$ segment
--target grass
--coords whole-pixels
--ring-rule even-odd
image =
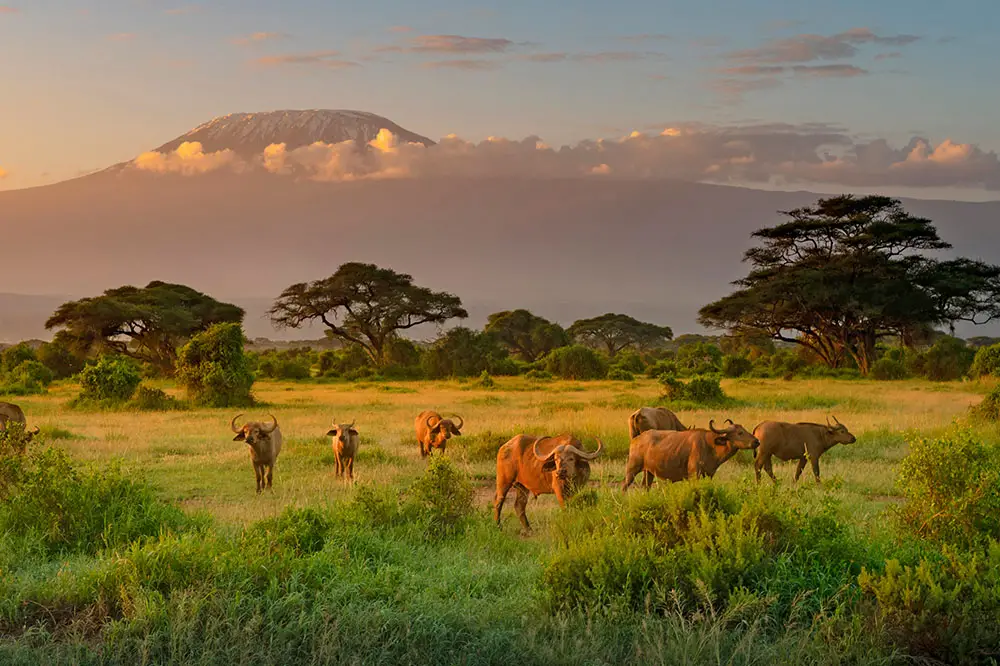
[[[890,663],[892,654],[847,620],[837,626],[836,641],[806,619],[778,629],[749,607],[693,618],[680,614],[653,615],[611,606],[597,611],[542,613],[535,591],[546,561],[586,535],[578,516],[587,506],[561,512],[551,494],[528,502],[535,537],[521,538],[510,497],[500,531],[491,524],[496,451],[512,435],[576,433],[590,450],[601,437],[607,452],[592,465],[591,485],[600,511],[616,511],[644,495],[635,489],[623,499],[618,492],[628,448],[627,417],[638,406],[661,404],[659,383],[644,378],[631,382],[566,382],[497,377],[494,389],[460,381],[363,383],[259,382],[253,392],[267,407],[248,411],[247,419],[274,413],[286,439],[274,473],[274,489],[258,497],[245,445],[233,442],[228,422],[236,411],[203,409],[180,412],[84,412],[65,408],[76,387],[58,382],[47,395],[19,398],[31,425],[41,426],[39,441],[65,451],[81,463],[102,467],[114,458],[147,478],[161,500],[213,519],[207,537],[161,534],[162,545],[100,559],[76,556],[22,570],[0,568],[0,592],[37,600],[49,610],[36,629],[0,625],[0,663],[554,663],[786,663],[792,653],[798,663]],[[835,447],[822,458],[824,487],[806,481],[788,493],[804,505],[833,499],[857,534],[884,538],[885,510],[899,499],[895,467],[907,451],[907,432],[931,437],[944,432],[983,396],[975,383],[879,382],[835,380],[725,380],[722,385],[735,404],[722,410],[688,406],[677,414],[683,423],[700,427],[729,418],[750,428],[764,419],[823,422],[831,412],[859,438],[855,445]],[[463,435],[448,442],[448,455],[474,485],[475,517],[464,534],[440,543],[424,542],[411,525],[377,528],[356,523],[355,497],[361,485],[395,493],[411,486],[426,468],[413,435],[413,417],[426,408],[463,416]],[[317,552],[299,556],[247,555],[244,530],[291,507],[316,507],[337,517]],[[362,439],[351,483],[335,479],[328,428],[334,418],[355,420]],[[84,588],[103,580],[109,598],[99,602],[82,593],[69,611],[50,603],[52,576]],[[745,451],[721,468],[713,483],[736,488],[752,486],[751,456]],[[157,585],[158,575],[183,576],[205,560],[213,580],[192,579],[179,588]],[[158,559],[152,573],[117,579],[153,552]],[[790,486],[794,463],[774,463],[782,493]],[[1000,438],[996,427],[985,427],[984,437]]]

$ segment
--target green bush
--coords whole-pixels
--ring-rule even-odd
[[[257,522],[244,534],[244,541],[255,544],[265,550],[273,552],[283,551],[298,556],[315,553],[322,550],[332,526],[330,518],[325,514],[311,508],[286,507],[280,515]]]
[[[724,405],[731,400],[723,391],[719,378],[714,376],[695,376],[686,383],[669,374],[663,374],[659,378],[663,391],[662,397],[666,400],[674,402],[684,400],[699,404],[714,405]]]
[[[974,377],[982,377],[987,376],[1000,377],[1000,343],[989,346],[980,347],[976,352],[969,374]]]
[[[572,345],[554,349],[545,358],[545,369],[554,375],[563,379],[584,380],[602,379],[607,375],[607,363],[602,356],[590,348],[580,345]]]
[[[74,376],[84,368],[84,360],[78,356],[65,344],[60,340],[58,334],[53,341],[42,344],[36,352],[37,360],[43,364],[52,371],[56,379],[64,379]]]
[[[423,355],[420,361],[423,372],[428,378],[457,377],[473,377],[485,371],[497,375],[518,375],[517,365],[509,357],[507,349],[500,343],[496,336],[462,327],[456,327],[448,331],[436,341]]]
[[[646,373],[648,378],[658,378],[663,375],[677,375],[679,371],[677,363],[671,360],[660,360],[648,367]]]
[[[974,419],[990,422],[996,422],[1000,421],[1000,384],[991,390],[984,398],[981,402],[970,407],[970,412]]]
[[[36,360],[25,360],[4,375],[3,380],[0,384],[0,394],[17,395],[34,395],[44,393],[46,388],[54,379],[54,375],[51,370]]]
[[[875,601],[878,624],[884,627],[893,643],[912,657],[946,664],[986,664],[997,656],[1000,637],[1000,545],[994,542],[987,552],[959,553],[945,549],[945,559],[924,559],[914,566],[903,566],[896,560],[890,560],[881,574],[863,570],[858,579],[862,592]]]
[[[641,356],[637,351],[630,349],[626,349],[619,352],[614,358],[614,366],[631,373],[636,374],[643,373],[646,369],[646,365],[643,361]]]
[[[723,359],[723,354],[719,347],[713,344],[699,341],[681,346],[677,352],[676,361],[680,374],[689,375],[712,374],[719,373]]]
[[[427,470],[406,492],[406,501],[418,510],[428,536],[432,538],[441,538],[455,535],[464,531],[474,511],[473,496],[473,487],[467,478],[445,455],[434,455],[429,458]]]
[[[905,497],[905,502],[897,511],[898,521],[905,531],[935,542],[969,547],[990,540],[1000,540],[1000,444],[983,442],[971,430],[963,429],[939,439],[918,439],[910,443],[910,452],[900,463],[898,484]]]
[[[538,381],[554,380],[554,375],[546,370],[537,368],[533,368],[526,372],[524,376],[528,379]]]
[[[251,405],[254,401],[251,392],[254,379],[244,347],[244,335],[239,323],[215,324],[205,331],[196,335],[181,349],[177,366],[177,378],[185,388],[190,402],[195,405],[214,407],[235,407]]]
[[[902,361],[887,357],[883,357],[873,364],[871,370],[871,375],[874,380],[884,381],[901,380],[907,378],[907,369]]]
[[[968,374],[977,352],[968,346],[963,340],[948,336],[943,336],[935,342],[933,346],[920,354],[907,357],[908,371],[914,375],[922,376],[932,381],[951,381],[959,379]]]
[[[95,553],[101,549],[122,546],[141,538],[155,536],[165,529],[179,530],[192,523],[182,510],[159,500],[152,489],[142,481],[126,476],[117,463],[103,464],[100,468],[84,471],[75,466],[67,453],[56,449],[46,449],[30,455],[7,492],[7,498],[0,508],[0,534],[9,531],[18,535],[35,534],[46,551],[52,554],[64,552]]]
[[[130,402],[130,406],[136,410],[145,411],[169,411],[183,409],[184,405],[175,398],[156,388],[140,385]]]
[[[607,379],[621,381],[634,381],[635,377],[633,373],[622,367],[615,365],[608,370]]]
[[[141,371],[133,360],[123,357],[103,356],[95,363],[87,366],[80,374],[81,393],[78,400],[85,402],[108,403],[124,403],[132,397],[141,381]]]
[[[729,354],[723,357],[721,365],[721,371],[723,376],[731,378],[741,377],[750,374],[754,367],[753,362],[746,356]]]
[[[37,354],[25,341],[4,349],[0,354],[0,372],[5,373],[9,373],[22,364],[29,361],[37,361]]]
[[[495,387],[495,382],[494,380],[487,370],[483,370],[479,378],[479,384],[482,388],[491,389]]]

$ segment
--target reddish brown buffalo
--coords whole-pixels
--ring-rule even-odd
[[[234,417],[231,422],[231,430],[237,434],[232,441],[242,441],[248,445],[250,457],[254,468],[256,480],[256,493],[261,493],[265,488],[270,489],[272,485],[273,468],[282,446],[283,439],[276,418],[271,414],[272,425],[266,426],[260,422],[247,422],[241,427],[236,427],[236,421],[242,414]]]
[[[799,460],[794,476],[794,481],[798,481],[808,459],[811,465],[816,483],[820,482],[819,457],[838,443],[851,444],[856,442],[855,436],[833,416],[834,425],[828,421],[826,425],[811,423],[795,423],[766,421],[758,425],[754,430],[754,435],[760,440],[760,447],[756,452],[755,469],[756,481],[760,481],[762,468],[776,482],[772,466],[772,456],[784,461]]]
[[[742,449],[756,448],[759,444],[758,440],[742,426],[727,419],[730,428],[719,430],[714,428],[714,421],[710,421],[710,428],[681,431],[648,430],[631,441],[622,492],[626,491],[638,473],[645,472],[644,485],[648,488],[652,482],[650,474],[664,480],[675,481],[714,476],[719,467]]]
[[[326,434],[332,438],[332,447],[335,458],[336,477],[342,477],[346,474],[349,480],[353,481],[353,462],[359,446],[359,432],[354,428],[356,420],[348,424],[340,424],[334,423],[332,428]]]
[[[590,462],[599,457],[604,445],[598,438],[598,448],[592,452],[583,451],[581,442],[570,434],[564,434],[557,437],[536,437],[524,434],[515,436],[498,450],[495,508],[495,519],[499,527],[502,506],[511,487],[516,487],[515,509],[525,532],[531,532],[525,509],[530,495],[555,494],[561,506],[578,489],[586,485],[590,475]]]
[[[427,457],[435,448],[444,453],[447,441],[453,436],[460,436],[464,421],[460,416],[455,416],[459,422],[457,426],[451,419],[443,419],[439,413],[431,410],[427,410],[420,413],[415,420],[415,427],[417,439],[420,446],[421,457]]]

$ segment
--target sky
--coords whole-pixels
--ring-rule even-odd
[[[703,158],[707,143],[742,141],[750,146],[738,159],[758,164],[756,177],[769,169],[791,178],[801,162],[790,153],[788,134],[807,137],[804,150],[824,151],[815,135],[838,136],[838,158],[811,171],[812,188],[849,186],[970,199],[1000,199],[1000,88],[994,64],[1000,60],[1000,3],[989,0],[700,0],[604,0],[487,2],[376,0],[361,2],[307,0],[0,0],[0,190],[56,182],[133,158],[214,117],[234,112],[280,109],[339,108],[371,111],[434,140],[452,134],[474,144],[489,137],[536,138],[556,147],[596,139],[687,128],[702,138],[685,147]],[[641,146],[635,143],[616,160],[635,160]],[[673,149],[657,159],[679,161],[686,154]],[[720,172],[717,153],[703,170]]]

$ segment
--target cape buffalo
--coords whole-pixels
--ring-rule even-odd
[[[356,420],[349,424],[340,424],[334,423],[332,428],[327,432],[327,436],[332,437],[332,446],[335,457],[336,471],[336,477],[343,477],[346,470],[348,478],[353,482],[353,468],[354,458],[357,452],[359,444],[359,433],[354,427]]]
[[[243,414],[239,414],[231,420],[231,430],[237,434],[232,441],[243,441],[248,445],[250,457],[254,468],[256,479],[256,493],[261,493],[265,487],[269,490],[272,486],[273,468],[282,446],[282,435],[276,419],[273,415],[269,415],[272,421],[271,425],[267,426],[260,422],[247,422],[241,427],[236,427],[236,420]]]
[[[648,489],[652,482],[650,473],[658,478],[675,482],[683,480],[714,476],[719,467],[742,449],[756,448],[759,444],[758,440],[742,426],[726,420],[730,427],[722,430],[715,429],[713,420],[709,422],[709,429],[694,429],[682,431],[648,430],[631,441],[622,492],[626,491],[639,472],[646,472],[643,483]]]
[[[828,419],[826,425],[811,423],[794,423],[771,421],[762,422],[754,430],[754,435],[760,440],[760,447],[756,452],[755,469],[756,481],[760,481],[762,468],[776,482],[772,466],[772,456],[784,461],[799,460],[793,480],[797,482],[809,459],[816,482],[820,482],[819,457],[838,443],[851,444],[856,442],[855,436],[833,416],[834,426]]]
[[[7,402],[0,402],[0,430],[6,429],[8,423],[19,423],[26,426],[26,418],[23,411],[18,405]],[[25,443],[30,442],[32,438],[40,432],[39,428],[36,426],[30,430],[25,429]]]
[[[530,492],[534,496],[553,493],[561,506],[578,489],[586,485],[590,475],[590,462],[599,457],[604,444],[597,438],[598,448],[592,452],[583,451],[581,442],[568,433],[555,437],[536,437],[522,434],[516,436],[500,447],[497,456],[497,485],[495,503],[495,519],[499,527],[502,507],[510,487],[516,487],[515,509],[525,532],[529,533],[531,529],[525,511]]]
[[[433,449],[437,449],[444,453],[447,441],[453,436],[460,436],[464,421],[460,416],[455,416],[459,422],[457,426],[451,419],[443,419],[439,413],[431,410],[427,410],[420,413],[415,420],[415,427],[417,439],[419,444],[421,457],[427,457]]]
[[[633,439],[646,430],[664,430],[683,431],[687,429],[673,412],[665,408],[641,407],[629,416],[629,438]]]

